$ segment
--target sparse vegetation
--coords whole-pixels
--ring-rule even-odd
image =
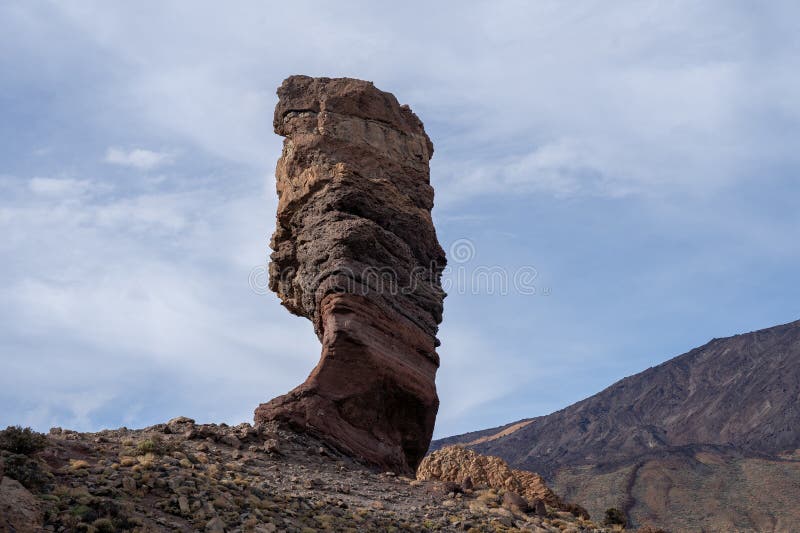
[[[95,529],[95,533],[113,533],[117,531],[116,526],[112,520],[108,518],[101,518],[94,521],[92,525]]]
[[[425,529],[429,531],[507,531],[543,528],[601,533],[598,526],[563,512],[533,514],[502,501],[507,489],[478,488],[463,490],[463,486],[441,481],[425,481],[389,474],[374,474],[334,452],[317,454],[320,444],[310,436],[295,434],[275,424],[254,435],[250,427],[202,426],[198,431],[202,439],[174,433],[158,434],[159,429],[107,431],[103,435],[60,432],[48,438],[49,448],[46,459],[0,451],[0,458],[9,477],[20,478],[38,500],[47,530],[88,532],[185,530],[206,531],[340,531],[344,532],[371,531],[395,532]],[[279,457],[264,451],[261,444],[267,438],[280,441],[282,453]],[[240,449],[222,443],[234,436],[241,441]]]
[[[70,469],[75,471],[78,470],[85,469],[89,467],[89,463],[87,461],[83,460],[76,460],[72,459],[74,460],[70,460]]]
[[[54,492],[55,497],[52,501],[52,505],[45,510],[45,522],[62,526],[69,531],[92,531],[96,533],[107,533],[132,530],[143,525],[137,519],[128,517],[122,506],[116,502],[108,499],[94,496],[83,490],[58,485]]]
[[[4,430],[0,432],[0,449],[4,449],[16,454],[29,455],[42,450],[49,444],[46,436],[40,433],[34,431],[29,427],[23,428],[19,426],[9,426]]]
[[[572,503],[567,503],[563,505],[563,510],[571,513],[573,516],[582,518],[586,520],[590,520],[590,516],[588,512],[585,508],[578,504]]]
[[[37,461],[25,455],[19,454],[12,454],[3,458],[3,474],[8,477],[16,480],[30,490],[42,490],[47,486],[50,480],[50,476],[45,472]]]
[[[147,453],[137,457],[139,464],[142,468],[151,468],[155,461],[156,456],[152,453]]]
[[[652,526],[648,525],[643,525],[643,526],[637,529],[637,533],[668,533],[666,530]]]
[[[611,526],[621,526],[622,528],[626,528],[628,524],[627,518],[624,512],[616,508],[610,508],[605,511],[604,525]]]
[[[120,456],[119,461],[119,465],[123,467],[129,467],[134,465],[138,462],[135,457],[129,456]]]
[[[139,455],[144,455],[148,454],[159,455],[166,453],[166,447],[164,441],[158,436],[156,435],[141,441],[137,444],[136,448]]]

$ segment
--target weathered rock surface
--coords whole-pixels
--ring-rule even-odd
[[[411,474],[428,449],[439,404],[434,381],[439,364],[436,334],[442,315],[443,292],[439,280],[446,261],[432,222],[433,190],[429,182],[429,162],[434,150],[419,118],[406,106],[401,106],[393,96],[362,80],[291,76],[279,87],[274,122],[275,131],[286,138],[276,172],[279,202],[276,229],[271,242],[270,287],[292,313],[309,318],[322,344],[321,360],[305,382],[293,391],[256,408],[256,423],[277,420],[312,433],[327,442],[376,466]]]
[[[32,533],[41,530],[42,516],[39,503],[36,497],[32,494],[16,480],[0,475],[0,533]]]
[[[475,487],[486,487],[505,490],[524,498],[532,505],[538,499],[550,506],[559,509],[563,507],[563,503],[557,495],[547,487],[543,478],[534,472],[511,469],[505,461],[498,457],[482,455],[461,446],[449,446],[433,452],[424,458],[417,471],[417,478],[421,480],[434,480],[454,482],[463,485],[468,478]]]

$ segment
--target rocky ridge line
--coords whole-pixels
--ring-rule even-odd
[[[200,424],[183,417],[140,430],[118,429],[86,434],[54,427],[39,450],[22,454],[0,449],[0,533],[87,531],[91,532],[202,531],[210,533],[306,533],[312,531],[360,532],[365,531],[457,532],[529,531],[542,533],[606,531],[592,522],[548,506],[543,513],[524,511],[508,502],[504,490],[478,486],[462,490],[440,481],[417,480],[387,472],[380,473],[367,468],[306,433],[297,434],[272,423],[264,426]]]

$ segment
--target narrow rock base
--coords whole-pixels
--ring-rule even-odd
[[[256,424],[274,420],[287,423],[296,430],[308,432],[347,453],[379,467],[411,476],[426,452],[432,434],[439,403],[434,383],[438,362],[433,338],[393,310],[383,309],[368,298],[351,294],[330,294],[322,302],[322,355],[319,363],[304,383],[287,394],[260,405],[255,412]]]

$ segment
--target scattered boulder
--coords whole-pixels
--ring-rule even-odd
[[[459,494],[463,492],[462,487],[459,483],[454,482],[450,481],[446,481],[443,486],[444,492],[447,494]]]
[[[189,504],[189,500],[185,495],[181,495],[178,499],[178,503],[180,511],[185,515],[189,515],[191,510]]]
[[[354,527],[363,531],[464,530],[494,531],[499,529],[580,531],[600,533],[599,527],[563,512],[540,518],[520,512],[525,503],[507,489],[479,488],[462,493],[464,481],[419,481],[387,471],[380,473],[347,456],[330,451],[329,445],[306,432],[295,433],[277,423],[259,426],[255,451],[243,452],[221,442],[226,435],[243,436],[248,427],[209,425],[215,436],[204,440],[189,439],[187,433],[163,434],[164,423],[139,430],[60,434],[49,438],[49,446],[31,457],[0,450],[0,463],[8,474],[8,458],[19,458],[21,462],[11,461],[12,474],[25,473],[28,464],[36,464],[49,483],[32,489],[6,475],[0,488],[0,533],[23,531],[94,531],[98,533],[146,531],[318,531],[347,531]],[[259,453],[264,441],[273,439],[281,445],[281,454]],[[320,447],[336,457],[319,456]],[[163,453],[139,451],[144,450],[162,449]],[[108,442],[95,442],[101,434]]]
[[[134,492],[137,487],[136,480],[129,476],[126,476],[122,478],[121,482],[123,489],[129,492]]]
[[[209,533],[225,533],[225,525],[223,521],[219,517],[215,517],[208,521],[204,530]]]
[[[242,448],[242,443],[237,436],[231,434],[227,434],[220,437],[220,442],[221,442],[237,450]]]
[[[263,448],[262,448],[264,452],[272,454],[280,454],[280,447],[278,441],[275,439],[267,439],[264,443]]]
[[[530,504],[530,511],[537,516],[541,517],[545,517],[548,515],[545,503],[542,499],[537,499],[533,500]]]
[[[510,510],[525,513],[529,511],[529,502],[526,500],[516,492],[507,489],[503,495],[502,503],[504,507]]]
[[[187,417],[179,416],[168,421],[162,431],[167,434],[183,434],[193,429],[195,425],[195,420]]]

